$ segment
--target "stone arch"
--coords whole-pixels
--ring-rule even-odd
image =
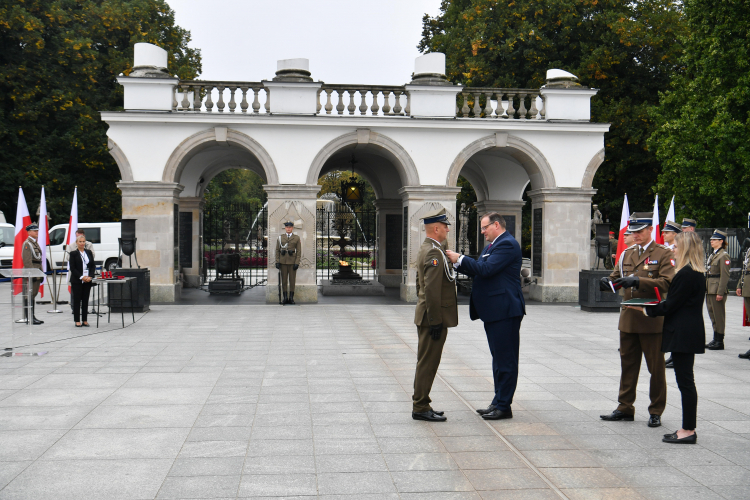
[[[112,139],[108,138],[108,149],[110,154],[115,160],[121,173],[121,180],[125,182],[130,182],[134,181],[131,167],[127,158],[123,151],[121,149]]]
[[[217,128],[219,136],[224,135],[225,142],[237,145],[252,153],[257,159],[265,172],[268,185],[279,185],[279,180],[277,170],[268,152],[256,141],[249,136],[236,130],[216,127],[199,132],[189,137],[176,147],[166,164],[162,178],[162,182],[179,182],[180,177],[188,161],[193,155],[201,150],[217,143]]]
[[[605,158],[605,150],[606,149],[602,148],[595,154],[589,162],[585,171],[582,182],[581,188],[586,189],[591,189],[593,184],[594,177],[599,167],[603,162]]]
[[[465,147],[456,157],[450,167],[446,181],[446,186],[455,188],[460,173],[465,164],[475,154],[488,149],[497,148],[507,148],[509,154],[521,164],[528,174],[534,189],[556,187],[556,181],[551,167],[543,154],[529,142],[517,137],[501,133],[497,133],[476,140]]]
[[[306,185],[316,185],[323,167],[330,157],[342,148],[352,144],[357,145],[373,144],[383,149],[399,173],[403,186],[410,186],[419,185],[419,177],[415,164],[406,150],[394,140],[382,134],[366,129],[356,129],[358,130],[337,137],[324,146],[317,154],[310,166],[306,181]]]

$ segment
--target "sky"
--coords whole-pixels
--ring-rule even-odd
[[[439,12],[440,0],[263,0],[212,0],[208,2],[195,0],[166,0],[175,13],[176,24],[192,32],[190,47],[201,48],[203,71],[199,78],[203,80],[252,81],[271,80],[274,76],[278,59],[309,58],[312,78],[333,84],[401,85],[410,82],[415,60],[420,54],[416,47],[421,39],[422,18],[425,13],[435,17]]]

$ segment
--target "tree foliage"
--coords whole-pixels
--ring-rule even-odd
[[[592,100],[592,121],[612,123],[610,131],[605,137],[605,161],[599,168],[593,184],[599,190],[594,198],[608,218],[619,220],[623,196],[627,192],[633,210],[650,210],[654,197],[653,187],[661,168],[653,153],[648,150],[646,141],[655,126],[649,112],[658,102],[658,92],[668,89],[671,75],[680,69],[679,58],[683,50],[677,40],[685,28],[679,2],[671,0],[506,0],[443,0],[439,16],[423,18],[423,37],[418,47],[423,52],[445,52],[448,78],[468,86],[517,87],[538,88],[545,83],[546,71],[552,68],[563,69],[577,75],[583,85],[601,89]]]
[[[690,33],[684,38],[685,53],[682,59],[685,71],[674,76],[671,90],[662,93],[661,106],[653,112],[658,128],[649,141],[664,166],[659,180],[659,188],[669,195],[675,194],[677,211],[684,205],[681,215],[697,219],[701,226],[745,227],[750,206],[750,36],[750,4],[747,0],[718,2],[703,0],[685,0],[685,11]]]
[[[18,186],[23,186],[30,212],[36,212],[41,185],[46,187],[48,209],[55,224],[67,221],[75,184],[78,188],[80,221],[112,221],[121,218],[121,198],[115,183],[121,178],[119,170],[108,152],[105,123],[100,120],[99,111],[122,110],[122,89],[115,80],[120,73],[128,74],[132,68],[134,44],[138,42],[154,43],[169,51],[169,72],[182,78],[194,78],[201,70],[200,51],[189,47],[190,33],[175,25],[173,12],[164,0],[0,0],[0,208],[10,220],[14,217]]]
[[[205,191],[204,198],[207,203],[222,204],[233,204],[237,203],[248,204],[256,210],[260,209],[267,202],[267,195],[263,188],[264,180],[257,174],[249,170],[239,169],[229,169],[221,172],[211,179]]]

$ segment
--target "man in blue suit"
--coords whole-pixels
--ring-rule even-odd
[[[522,256],[519,243],[505,230],[506,224],[502,216],[495,212],[490,212],[481,218],[481,231],[489,244],[482,251],[476,260],[466,256],[447,250],[446,254],[459,272],[474,277],[470,302],[470,318],[475,321],[478,317],[483,321],[492,359],[495,396],[488,408],[475,410],[486,420],[495,420],[512,418],[511,404],[517,386],[519,355],[519,332],[522,319],[525,314],[525,303],[522,292],[520,276],[522,261]]]

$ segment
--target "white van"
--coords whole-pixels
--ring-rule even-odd
[[[13,225],[5,223],[0,223],[0,268],[11,268],[13,256],[15,229]]]
[[[118,261],[118,240],[121,236],[121,225],[118,221],[114,223],[79,223],[78,228],[83,230],[87,240],[93,244],[95,255],[95,264],[109,270],[116,268]],[[53,264],[54,269],[66,268],[68,259],[65,255],[65,243],[67,236],[68,224],[61,224],[52,227],[50,231],[50,246],[47,253],[48,257],[48,262]],[[71,238],[72,245],[75,238]]]

